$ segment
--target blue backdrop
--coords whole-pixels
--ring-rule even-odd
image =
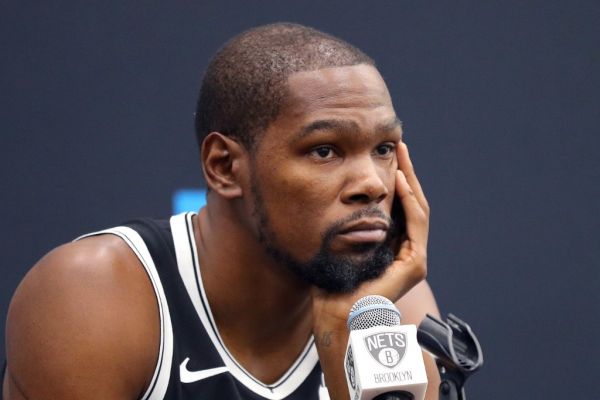
[[[287,1],[151,2],[65,2],[4,1],[0,6],[0,61],[1,204],[4,215],[0,232],[3,255],[0,289],[0,318],[4,319],[12,293],[27,270],[48,250],[85,232],[110,226],[137,216],[166,216],[190,198],[181,189],[200,189],[203,185],[193,131],[193,113],[199,82],[208,59],[227,38],[250,26],[282,20],[309,24],[349,40],[374,57],[388,83],[399,116],[404,122],[406,138],[432,207],[429,278],[444,314],[451,311],[469,322],[481,340],[486,358],[485,368],[469,382],[468,393],[472,399],[542,398],[597,399],[599,346],[600,234],[599,192],[600,3],[596,1],[472,1],[468,2],[396,1]]]

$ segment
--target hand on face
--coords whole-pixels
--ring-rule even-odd
[[[364,296],[374,294],[381,295],[395,302],[419,282],[425,278],[427,270],[427,246],[429,222],[429,206],[417,177],[410,159],[407,146],[402,142],[397,146],[398,168],[396,175],[396,193],[402,205],[406,221],[406,234],[400,246],[393,262],[379,278],[362,283],[353,293],[341,294],[332,294],[316,288],[312,290],[313,304],[313,321],[314,330],[318,331],[325,326],[329,329],[336,325],[341,324],[345,325],[349,310],[356,300]]]

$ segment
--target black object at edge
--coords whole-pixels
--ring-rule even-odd
[[[426,350],[435,356],[441,379],[439,394],[439,400],[466,400],[464,385],[467,378],[478,370],[483,364],[483,354],[479,342],[468,324],[450,313],[445,323],[428,314],[418,327],[417,336],[419,344]]]
[[[372,399],[374,400],[414,400],[414,396],[411,393],[403,391],[393,391],[395,392],[390,392],[381,394]]]

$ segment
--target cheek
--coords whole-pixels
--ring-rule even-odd
[[[328,178],[312,174],[302,173],[297,169],[280,169],[276,174],[272,174],[270,178],[263,180],[265,192],[262,193],[265,208],[269,215],[271,227],[276,235],[278,242],[285,247],[295,256],[302,259],[306,256],[312,256],[319,248],[321,244],[321,236],[328,226],[328,216],[331,212],[331,208],[336,204],[338,189]]]

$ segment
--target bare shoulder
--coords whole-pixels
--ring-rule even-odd
[[[9,308],[6,334],[8,398],[73,398],[84,399],[107,398],[138,398],[151,378],[156,360],[159,342],[159,320],[156,301],[151,283],[137,258],[121,239],[113,235],[101,235],[66,244],[50,252],[31,269],[17,289]]]

